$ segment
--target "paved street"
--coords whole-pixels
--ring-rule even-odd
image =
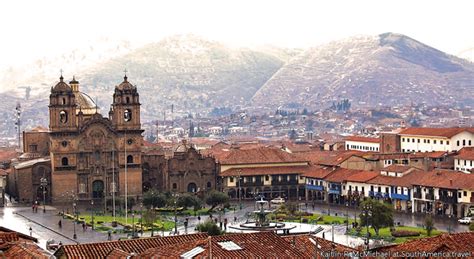
[[[46,206],[46,213],[43,213],[42,207],[38,209],[38,213],[33,213],[31,207],[17,206],[10,205],[0,209],[0,225],[28,235],[31,226],[33,236],[38,238],[41,246],[44,247],[48,239],[53,239],[64,244],[83,243],[105,241],[107,240],[107,233],[103,233],[94,231],[90,228],[84,231],[81,225],[76,225],[77,240],[73,240],[74,225],[71,220],[62,219],[58,214],[59,211],[55,207]],[[254,201],[243,201],[243,210],[229,211],[221,216],[223,222],[225,217],[228,221],[229,225],[234,223],[234,217],[237,217],[237,222],[244,222],[246,219],[246,214],[256,209]],[[332,205],[330,208],[324,204],[316,204],[314,211],[310,203],[306,209],[304,202],[301,205],[301,209],[320,214],[327,214],[329,208],[331,215],[345,216],[346,211],[345,207]],[[459,232],[468,231],[468,226],[458,224],[456,220],[444,218],[434,217],[435,227],[442,231],[448,231],[449,227],[454,232]],[[424,221],[424,215],[416,215],[400,213],[396,213],[394,216],[395,223],[400,222],[400,224],[410,226],[421,226]],[[189,217],[188,233],[194,232],[195,226],[200,222],[207,220],[210,216],[206,215],[201,217],[200,221],[194,216]],[[178,217],[178,233],[185,233],[183,222],[186,217]],[[356,211],[352,208],[348,208],[349,215],[352,219]],[[125,237],[125,234],[118,235],[113,234],[111,239],[116,240],[121,237]],[[171,232],[155,232],[155,235],[167,235],[172,234]],[[341,235],[344,232],[336,227],[336,234]],[[62,220],[62,227],[57,226],[60,219]],[[215,213],[212,218],[219,218],[219,214]],[[151,233],[145,233],[144,236],[149,236]],[[325,232],[330,231],[325,227]],[[168,219],[173,220],[173,216]],[[339,235],[338,240],[342,239]]]

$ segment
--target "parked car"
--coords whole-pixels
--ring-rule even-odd
[[[273,204],[280,204],[285,203],[285,199],[281,197],[277,197],[279,198],[272,199],[270,202]]]
[[[470,217],[465,217],[460,219],[457,221],[461,224],[470,224],[472,222],[472,218]]]

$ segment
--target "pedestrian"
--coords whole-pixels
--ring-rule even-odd
[[[305,208],[308,209],[308,204],[309,203],[305,202]]]
[[[201,218],[199,215],[197,218],[200,223]]]
[[[60,219],[58,223],[59,228],[62,228],[62,221]]]
[[[110,241],[111,241],[111,230],[108,230],[108,235],[107,240]]]
[[[30,226],[29,231],[31,237],[32,235],[32,228]]]
[[[224,218],[224,229],[227,230],[227,222],[228,224],[227,218]]]
[[[86,229],[86,226],[84,222],[82,224],[83,231],[87,230]]]
[[[312,208],[314,211],[315,207],[315,202],[313,200],[312,204]]]
[[[237,216],[234,216],[234,223],[238,222],[237,221]]]

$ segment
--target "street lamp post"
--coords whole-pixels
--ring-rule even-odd
[[[94,210],[93,205],[94,207],[94,202],[95,201],[91,200],[91,220],[92,230],[94,230]]]
[[[241,189],[241,170],[238,170],[238,192],[239,206],[240,210],[242,209],[241,194],[242,196]]]
[[[45,206],[46,200],[45,196],[46,198],[46,193],[47,179],[44,177],[43,176],[40,180],[41,186],[42,186],[43,194],[43,213],[47,212],[46,211]]]
[[[368,204],[364,206],[364,210],[366,218],[366,230],[367,228],[366,241],[367,251],[369,251],[370,232],[369,231],[369,217],[371,214],[372,206],[369,204]]]
[[[140,224],[141,236],[143,236],[143,202],[141,202],[140,205]]]
[[[346,232],[350,231],[349,230],[349,222],[348,224],[349,216],[349,209],[348,211],[349,206],[349,202],[347,202],[346,205]]]
[[[77,239],[76,230],[76,204],[77,203],[73,202],[73,212],[74,216],[73,225],[73,239]]]
[[[175,197],[174,204],[174,215],[175,230],[174,232],[176,236],[178,232],[177,231],[177,201]]]
[[[132,237],[135,238],[135,229],[134,218],[135,214],[133,212],[132,215]]]

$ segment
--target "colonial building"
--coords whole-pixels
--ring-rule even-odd
[[[474,128],[407,128],[399,133],[401,141],[401,152],[420,152],[443,151],[457,151],[464,147],[469,147],[474,145]]]
[[[379,152],[380,146],[380,139],[378,138],[369,137],[355,136],[350,136],[346,138],[345,139],[345,146],[346,150],[355,150],[367,152]]]
[[[462,171],[466,173],[471,173],[473,172],[474,164],[474,147],[463,147],[454,158],[454,166],[456,170]]]
[[[45,199],[52,202],[69,201],[73,198],[79,200],[104,199],[114,193],[119,196],[129,195],[137,196],[142,194],[142,171],[141,164],[142,132],[140,120],[140,108],[139,95],[136,87],[129,82],[125,75],[123,82],[115,87],[113,97],[112,105],[107,117],[103,117],[98,111],[98,107],[88,95],[80,91],[79,82],[74,79],[67,84],[61,75],[59,82],[51,89],[49,100],[49,130],[39,129],[24,133],[24,154],[20,157],[20,161],[15,167],[15,171],[9,179],[11,193],[21,201],[28,202]]]

